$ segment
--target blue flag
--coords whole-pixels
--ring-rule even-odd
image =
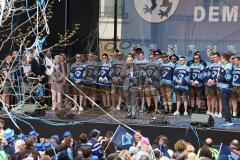
[[[223,144],[222,143],[220,149],[219,153],[218,160],[240,160],[240,155],[238,155],[229,147]]]
[[[112,143],[116,145],[120,145],[124,148],[122,149],[129,149],[131,146],[134,140],[134,135],[132,134],[135,134],[131,131],[130,131],[124,127],[123,126],[119,126],[116,131],[112,139]]]

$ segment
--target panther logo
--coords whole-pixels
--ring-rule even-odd
[[[179,2],[179,0],[134,0],[135,7],[139,15],[146,21],[152,23],[159,23],[164,21],[168,19],[174,13],[178,6]]]

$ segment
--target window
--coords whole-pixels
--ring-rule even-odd
[[[118,2],[118,18],[124,19],[127,18],[127,14],[125,12],[125,0],[102,0],[103,2],[100,4],[104,6],[101,6],[101,17],[108,18],[114,18],[114,6],[116,1]]]

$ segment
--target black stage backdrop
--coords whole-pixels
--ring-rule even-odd
[[[72,39],[78,39],[75,44],[69,47],[65,48],[62,46],[57,47],[52,51],[54,52],[58,50],[64,50],[65,52],[69,52],[69,55],[72,56],[77,52],[86,53],[90,51],[97,53],[98,51],[98,40],[99,8],[99,0],[60,0],[62,1],[56,0],[49,0],[54,2],[52,9],[52,13],[53,11],[52,17],[48,22],[50,30],[50,34],[48,36],[44,45],[45,48],[53,45],[58,42],[58,34],[64,34],[65,30],[71,30],[74,28],[74,24],[80,24],[79,30],[77,34]],[[9,53],[13,50],[18,50],[18,46],[16,46],[14,40],[9,40],[0,51],[0,59],[2,59]],[[28,19],[27,14],[23,14],[14,17],[12,22],[17,26],[24,22]],[[1,26],[0,30],[1,32],[0,39],[6,38],[2,35],[9,35],[9,32],[3,32],[1,31],[7,29]],[[21,26],[22,32],[27,32],[26,30],[27,26],[30,26],[30,23],[26,23],[25,25]],[[30,7],[35,1],[28,1]],[[11,23],[11,17],[10,16],[8,21],[4,24]],[[25,2],[23,2],[19,5],[26,6]],[[30,16],[37,11],[31,11]],[[33,35],[31,41],[34,41],[35,37]],[[19,32],[15,32],[14,35],[17,36]]]
[[[60,3],[55,3],[58,4],[53,7],[53,13],[55,13],[53,17],[49,23],[50,27],[51,33],[47,40],[48,45],[52,45],[57,42],[56,41],[57,36],[58,37],[57,33],[64,33],[65,29],[65,13],[67,14],[66,19],[67,17],[66,23],[67,21],[67,29],[71,30],[74,29],[74,25],[76,24],[80,24],[80,29],[73,39],[78,39],[75,44],[70,47],[67,48],[70,54],[70,56],[73,56],[76,52],[85,53],[89,52],[90,51],[97,53],[98,51],[98,38],[99,26],[98,28],[99,20],[99,0],[61,0]],[[65,12],[65,8],[67,5],[67,12]],[[59,49],[63,49],[60,46]]]

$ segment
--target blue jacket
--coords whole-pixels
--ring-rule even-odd
[[[179,66],[175,68],[174,73],[173,79],[175,87],[175,89],[178,89],[187,91],[189,88],[189,74],[190,68],[186,65],[179,65]],[[178,85],[177,80],[181,80],[182,82],[182,84],[180,85]]]
[[[217,87],[220,89],[229,89],[230,83],[231,83],[232,75],[232,64],[230,63],[228,63],[224,65],[220,65],[220,67],[217,77]]]

